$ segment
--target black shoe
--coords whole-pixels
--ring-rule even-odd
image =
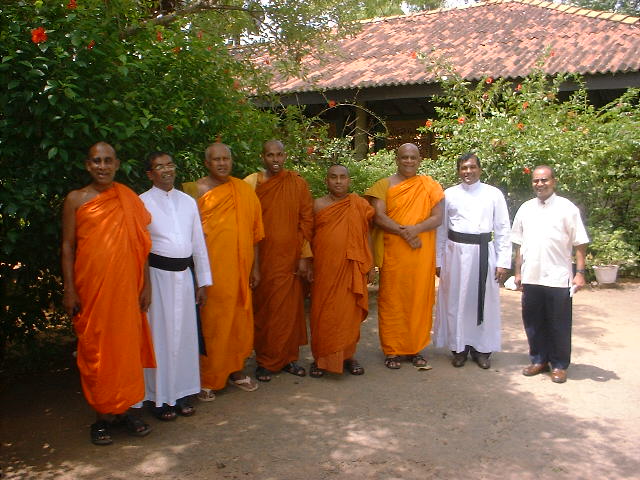
[[[472,355],[473,360],[477,363],[480,368],[485,369],[489,369],[491,364],[490,363],[490,353],[482,353],[476,352],[476,353]]]
[[[466,350],[462,352],[451,352],[453,353],[453,357],[451,362],[454,367],[458,368],[464,366],[467,360],[468,353]]]

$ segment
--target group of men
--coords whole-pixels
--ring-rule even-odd
[[[433,343],[452,350],[454,367],[463,366],[469,354],[483,368],[490,368],[489,354],[500,349],[499,286],[511,265],[511,240],[516,244],[515,280],[523,290],[523,316],[532,362],[522,373],[531,376],[553,368],[552,380],[565,382],[570,353],[571,294],[583,285],[586,236],[577,207],[555,194],[554,171],[545,165],[534,169],[532,182],[537,198],[525,203],[517,213],[511,232],[505,199],[500,190],[480,182],[481,161],[474,153],[461,156],[456,167],[462,183],[445,191],[431,177],[417,174],[422,159],[417,145],[405,143],[396,151],[397,173],[372,185],[363,198],[350,192],[349,172],[342,164],[329,167],[326,179],[328,193],[314,201],[304,179],[284,167],[286,155],[283,143],[270,139],[262,148],[264,169],[241,180],[231,176],[233,164],[230,147],[216,142],[205,150],[206,177],[182,185],[185,193],[174,188],[176,166],[170,154],[156,151],[147,157],[146,172],[153,186],[139,197],[129,189],[113,180],[120,163],[113,148],[102,141],[91,147],[84,165],[93,179],[87,187],[70,192],[64,204],[62,254],[65,310],[73,317],[78,339],[78,363],[85,397],[98,416],[90,431],[93,444],[110,445],[112,426],[122,424],[131,435],[144,436],[152,430],[138,412],[146,400],[156,418],[166,421],[196,413],[190,397],[210,402],[227,384],[251,392],[259,386],[244,370],[245,360],[256,351],[255,379],[266,383],[279,371],[305,377],[307,370],[297,363],[300,346],[308,343],[303,301],[307,285],[311,284],[311,377],[321,377],[327,372],[363,375],[365,370],[355,357],[361,323],[368,315],[368,286],[379,266],[378,316],[380,341],[386,368],[399,369],[404,359],[420,370],[432,368],[421,352],[430,342],[436,273],[440,278]],[[575,245],[577,272],[571,276],[571,252]]]

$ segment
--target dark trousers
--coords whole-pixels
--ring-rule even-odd
[[[524,284],[523,288],[522,301],[522,317],[529,345],[531,362],[538,364],[550,363],[552,368],[566,369],[569,365],[571,352],[572,300],[569,294],[569,288],[550,287],[530,284]]]

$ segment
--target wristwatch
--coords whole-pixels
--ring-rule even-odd
[[[579,273],[584,275],[585,273],[585,269],[576,269],[576,274],[578,274]]]

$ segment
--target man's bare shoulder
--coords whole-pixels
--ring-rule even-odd
[[[314,213],[317,213],[328,206],[332,203],[330,196],[328,194],[326,195],[318,198],[314,200]]]
[[[92,189],[90,185],[85,186],[85,187],[75,190],[70,191],[67,195],[65,199],[65,205],[74,210],[74,211],[97,196],[98,194],[97,190]]]

